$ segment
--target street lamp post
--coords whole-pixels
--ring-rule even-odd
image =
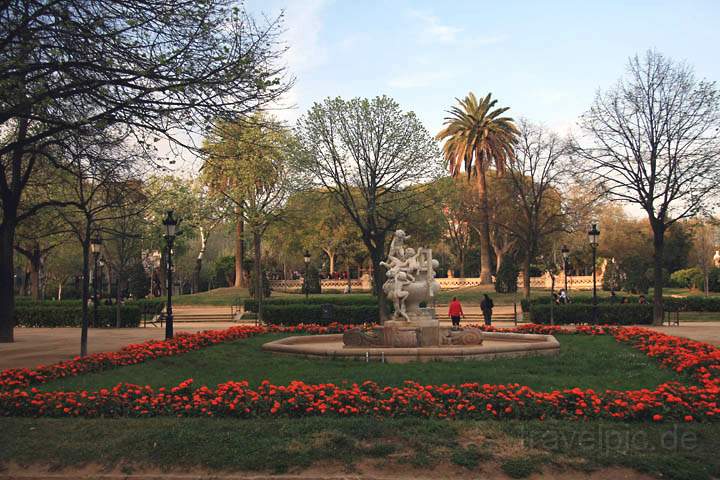
[[[173,285],[172,274],[173,268],[172,259],[174,239],[176,235],[176,228],[178,221],[173,215],[173,211],[168,209],[166,218],[162,221],[165,228],[165,239],[167,243],[166,277],[167,283],[166,331],[166,339],[173,339],[173,321],[172,298],[172,291]]]
[[[596,273],[596,260],[597,248],[599,244],[599,239],[600,231],[597,222],[593,222],[589,231],[588,232],[588,238],[592,251],[592,269],[593,287],[593,320],[594,324],[598,324],[597,305]]]
[[[308,277],[308,268],[310,260],[310,254],[308,250],[307,249],[304,253],[304,258],[305,268],[303,284],[304,286],[306,301],[308,300],[309,294],[307,279]]]
[[[98,235],[91,239],[90,248],[94,258],[93,281],[93,325],[98,328],[98,263],[101,249],[102,241],[101,237]]]
[[[568,296],[568,288],[567,267],[567,263],[569,256],[570,251],[566,245],[563,245],[561,249],[563,260],[564,287],[565,295]]]

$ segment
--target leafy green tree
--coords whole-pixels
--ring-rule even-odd
[[[487,193],[486,173],[493,164],[498,172],[502,172],[513,155],[513,147],[517,139],[518,131],[511,117],[502,116],[509,108],[495,108],[498,100],[491,100],[491,93],[479,101],[471,91],[463,100],[458,99],[459,106],[455,106],[450,109],[445,120],[445,127],[435,136],[439,140],[444,140],[443,152],[452,176],[459,176],[463,171],[469,176],[474,175],[477,182],[482,215],[480,240],[481,256],[481,270],[480,277],[482,282],[488,284],[492,283],[492,276],[490,255],[489,212]]]
[[[386,96],[370,99],[327,99],[322,103],[316,103],[297,123],[297,134],[301,148],[297,151],[296,163],[310,189],[322,188],[339,204],[343,207],[357,228],[373,264],[373,292],[380,299],[382,295],[382,286],[386,279],[385,270],[381,265],[393,231],[404,226],[403,224],[413,213],[427,208],[429,197],[421,195],[430,187],[427,183],[439,174],[438,150],[432,138],[413,112],[402,112],[398,103]],[[379,301],[381,319],[385,320],[388,312],[384,301]]]
[[[503,261],[496,275],[495,288],[496,292],[501,293],[513,293],[517,292],[517,284],[519,273],[519,269],[513,255],[509,255]]]
[[[219,121],[204,142],[205,160],[203,167],[203,176],[209,188],[226,199],[237,214],[241,215],[252,241],[254,254],[253,265],[255,282],[260,282],[262,267],[261,240],[268,228],[284,216],[285,204],[293,188],[294,175],[289,170],[288,158],[293,139],[289,131],[271,118],[257,113],[251,122],[231,123]],[[256,292],[263,292],[259,284],[254,287]],[[262,304],[262,295],[258,295],[258,303]]]

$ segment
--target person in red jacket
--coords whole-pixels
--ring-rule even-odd
[[[459,328],[461,315],[464,319],[464,313],[460,301],[457,300],[457,297],[454,297],[449,305],[448,315],[451,317],[452,323],[452,328],[455,329]]]

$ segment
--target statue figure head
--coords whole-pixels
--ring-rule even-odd
[[[412,248],[408,248],[406,249],[405,250],[405,256],[406,258],[410,258],[414,256],[415,254],[415,250]]]

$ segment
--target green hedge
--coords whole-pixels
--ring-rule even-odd
[[[143,299],[128,301],[124,304],[127,306],[135,306],[139,308],[142,314],[156,315],[162,312],[162,311],[165,306],[165,300],[160,298],[147,298]]]
[[[598,322],[602,324],[624,325],[639,324],[651,324],[653,319],[653,305],[627,304],[597,304]],[[578,323],[593,324],[593,306],[588,304],[553,305],[554,324],[558,325]],[[540,324],[551,324],[551,305],[532,305],[530,312],[532,322]]]
[[[16,325],[24,327],[80,327],[82,323],[82,306],[40,306],[36,305],[30,306],[18,305],[15,309],[15,319]],[[141,318],[141,310],[136,306],[122,305],[121,310],[121,327],[139,327]],[[116,323],[116,306],[98,306],[98,327],[114,327]],[[93,307],[91,306],[88,311],[91,326],[93,326]]]
[[[720,312],[720,296],[704,297],[706,296],[690,296],[686,297],[663,297],[663,305],[665,311],[686,311],[709,312]],[[549,305],[553,297],[547,296],[530,299],[521,299],[522,311],[529,312],[532,306],[541,305]],[[625,296],[629,303],[627,304],[619,304],[619,297],[615,304],[610,302],[610,297],[598,297],[598,305],[638,305],[638,296]],[[582,295],[570,297],[572,302],[570,305],[592,305],[592,296]],[[650,305],[652,302],[652,295],[649,295],[645,298]],[[563,307],[568,305],[557,305],[558,308]]]
[[[347,306],[370,306],[377,305],[377,299],[369,295],[358,295],[348,294],[346,295],[337,295],[317,296],[309,297],[307,300],[301,295],[289,297],[280,297],[264,299],[263,303],[266,305],[278,306],[285,305],[317,305],[327,304]],[[245,312],[257,312],[257,301],[254,299],[245,299],[243,303]]]
[[[297,304],[278,305],[267,303],[263,304],[262,320],[268,324],[296,325],[302,323],[313,323],[322,324],[335,323],[355,325],[366,323],[376,323],[379,319],[379,310],[377,305],[334,305],[332,318],[323,318],[321,305]]]

